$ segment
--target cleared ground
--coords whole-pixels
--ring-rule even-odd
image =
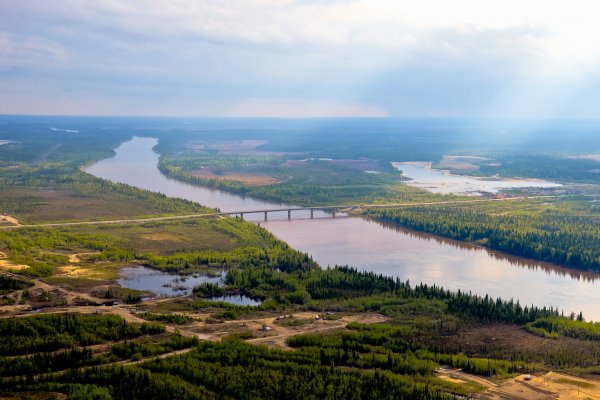
[[[0,252],[0,271],[4,270],[5,271],[19,271],[27,268],[30,266],[12,263],[4,252]]]
[[[512,399],[517,400],[548,400],[552,399],[563,400],[588,399],[596,399],[600,398],[600,382],[584,378],[576,377],[554,372],[549,372],[545,374],[537,376],[521,375],[497,385],[489,381],[488,389],[481,393],[475,395],[473,399],[498,400]],[[460,379],[473,380],[473,376],[459,372],[454,371],[447,373]],[[476,382],[480,383],[485,380],[478,378]]]
[[[192,176],[205,179],[215,179],[241,182],[248,185],[258,186],[275,184],[281,181],[268,175],[258,175],[248,174],[232,173],[216,174],[210,167],[197,170],[191,171]]]
[[[289,350],[287,339],[293,335],[331,331],[345,328],[351,321],[366,324],[386,322],[390,318],[377,313],[319,313],[302,311],[285,314],[256,310],[231,321],[221,321],[214,318],[219,309],[203,309],[197,312],[183,311],[190,300],[185,298],[167,299],[154,299],[135,305],[121,304],[111,305],[101,305],[104,299],[84,292],[55,286],[37,279],[32,279],[34,286],[27,289],[31,300],[37,293],[52,297],[57,301],[41,309],[32,308],[32,303],[0,306],[0,318],[23,317],[35,314],[71,313],[86,314],[117,314],[133,324],[145,322],[141,313],[147,310],[163,312],[170,309],[174,312],[191,317],[190,321],[182,325],[166,323],[166,330],[170,333],[178,332],[187,337],[195,337],[201,340],[218,341],[230,335],[238,335],[251,343]],[[443,368],[437,371],[437,378],[457,384],[464,384],[466,388],[485,388],[485,390],[475,395],[475,399],[494,400],[498,399],[533,400],[566,399],[600,399],[600,383],[592,379],[551,372],[529,378],[524,374],[499,383],[490,379],[466,373],[458,369]],[[466,346],[475,351],[480,347],[486,347],[488,351],[500,350],[513,351],[520,347],[526,347],[530,351],[537,349],[543,352],[544,346],[565,346],[565,351],[569,351],[570,346],[579,346],[584,342],[567,339],[556,340],[537,337],[516,326],[497,324],[480,326],[469,326],[453,335],[445,336],[444,341],[448,347],[462,352]],[[144,361],[154,357],[148,357],[141,360],[118,361],[119,364],[132,364]],[[186,349],[163,354],[161,358],[184,353],[190,350]],[[78,265],[80,254],[71,254],[72,264]],[[21,299],[23,290],[16,297]]]
[[[98,195],[84,195],[71,190],[64,190],[28,188],[6,188],[0,190],[0,214],[6,213],[10,216],[0,216],[0,221],[4,218],[8,222],[13,224],[46,223],[67,221],[113,219],[118,218],[152,216],[164,215],[148,204],[139,199],[129,199],[125,202],[123,198]]]
[[[201,311],[199,312],[177,312],[191,318],[191,322],[184,325],[165,324],[168,332],[179,332],[185,336],[193,336],[203,340],[217,341],[231,334],[243,332],[252,334],[249,342],[258,343],[276,348],[289,349],[286,343],[287,338],[294,335],[301,334],[319,332],[343,328],[350,322],[357,322],[366,324],[383,322],[389,319],[378,313],[356,314],[341,314],[335,317],[307,312],[302,312],[286,315],[275,315],[271,312],[258,312],[254,315],[234,320],[219,322],[212,319],[214,311]],[[39,280],[33,279],[34,286],[27,289],[29,293],[43,292],[55,297],[61,301],[41,309],[33,308],[31,304],[17,304],[0,306],[0,318],[25,317],[32,315],[64,313],[91,314],[110,314],[119,315],[129,322],[136,323],[146,322],[139,315],[142,309],[162,308],[163,303],[176,302],[184,299],[152,299],[138,305],[120,304],[110,305],[102,305],[105,299],[91,295],[87,293],[54,286]],[[291,324],[287,326],[276,322],[278,321],[303,321],[299,325]],[[18,298],[22,293],[17,293]]]

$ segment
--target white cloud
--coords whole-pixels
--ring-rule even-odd
[[[12,34],[0,32],[0,66],[12,66],[36,64],[41,64],[64,59],[66,55],[66,51],[63,47],[56,43],[37,36],[29,37],[16,37]]]
[[[392,103],[401,96],[405,106],[417,96],[423,104],[414,105],[419,111],[426,108],[424,92],[428,92],[437,112],[461,113],[461,95],[470,104],[510,104],[512,94],[542,102],[546,96],[538,96],[540,86],[552,94],[553,82],[560,81],[561,94],[572,93],[567,87],[571,81],[584,88],[588,75],[593,78],[600,65],[600,27],[596,20],[600,14],[596,0],[573,0],[569,2],[549,0],[303,0],[20,0],[16,2],[0,2],[0,19],[4,33],[0,34],[0,65],[31,70],[29,78],[47,77],[59,88],[98,91],[107,98],[140,91],[140,102],[150,102],[159,97],[197,99],[207,103],[217,98],[223,113],[270,113],[320,115],[323,111],[343,115],[380,115],[387,112],[394,113]],[[444,76],[449,86],[458,92],[454,97],[446,93],[439,76]],[[469,92],[459,89],[456,83],[470,79]],[[502,101],[490,98],[494,95],[502,96]],[[439,87],[428,87],[434,80]]]
[[[134,42],[186,41],[205,40],[236,46],[241,45],[272,47],[278,51],[291,52],[325,52],[363,54],[386,59],[413,60],[423,53],[440,53],[466,61],[474,57],[499,56],[510,59],[525,56],[567,63],[599,61],[600,43],[592,38],[600,37],[600,25],[596,21],[598,6],[594,0],[576,0],[569,2],[530,0],[505,0],[501,2],[480,0],[395,0],[302,1],[280,0],[133,0],[126,1],[108,0],[91,2],[86,0],[38,1],[22,0],[23,14],[55,18],[65,29],[103,31],[107,36],[117,32],[130,33]]]

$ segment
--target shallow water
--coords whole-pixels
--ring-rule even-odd
[[[423,163],[423,165],[418,165],[415,163],[405,163],[393,162],[392,166],[402,172],[402,176],[410,179],[405,182],[411,186],[427,190],[434,193],[449,194],[477,195],[483,192],[495,194],[504,189],[531,188],[549,188],[560,187],[561,185],[557,183],[541,180],[521,179],[517,180],[513,179],[489,178],[485,179],[462,175],[451,174],[443,170],[432,169]]]
[[[458,289],[495,297],[518,299],[523,305],[530,304],[553,306],[566,313],[583,311],[585,318],[600,320],[600,293],[598,282],[600,275],[582,272],[505,255],[476,246],[397,228],[363,219],[339,215],[334,218],[323,212],[315,213],[315,219],[310,219],[308,212],[294,212],[290,221],[285,213],[270,215],[268,221],[263,221],[263,214],[253,215],[252,219],[298,250],[309,253],[321,266],[349,265],[417,283],[435,284],[454,290]],[[163,193],[172,197],[180,197],[223,210],[236,211],[276,208],[284,205],[267,202],[191,185],[167,178],[157,169],[158,155],[151,150],[158,140],[147,138],[135,138],[117,147],[116,156],[99,162],[88,168],[88,172],[100,177]]]
[[[208,282],[218,284],[222,284],[224,277],[223,272],[216,276],[211,276],[199,274],[187,275],[181,275],[173,274],[156,270],[142,266],[135,266],[120,269],[118,283],[123,287],[132,289],[152,292],[160,296],[182,296],[191,294],[194,286]]]
[[[204,283],[213,283],[219,285],[223,285],[225,274],[225,270],[220,271],[219,275],[213,276],[202,274],[180,275],[156,270],[143,266],[125,267],[119,271],[119,277],[117,281],[121,286],[125,288],[151,292],[158,296],[165,296],[169,297],[184,296],[191,294],[194,286]],[[250,306],[259,305],[261,302],[242,295],[225,295],[204,299],[210,301],[223,301],[244,306]]]

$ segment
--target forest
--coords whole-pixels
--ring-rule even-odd
[[[0,333],[4,339],[0,347],[0,356],[11,356],[43,352],[50,352],[75,346],[88,346],[100,343],[104,341],[135,338],[145,334],[155,334],[164,332],[164,327],[160,325],[149,323],[138,326],[132,325],[121,318],[116,316],[81,315],[60,314],[56,315],[44,315],[27,318],[6,318],[0,319]]]
[[[441,378],[440,368],[459,368],[466,373],[498,382],[525,373],[542,373],[552,369],[582,376],[600,375],[600,327],[580,314],[565,315],[557,309],[419,283],[358,270],[349,266],[320,267],[311,257],[288,246],[266,230],[236,218],[52,228],[28,227],[0,231],[0,248],[8,265],[28,265],[23,269],[0,274],[0,306],[22,310],[18,316],[4,315],[0,319],[0,395],[13,399],[39,392],[51,399],[257,399],[389,399],[463,399],[485,389],[474,381],[455,382]],[[438,160],[442,155],[456,153],[489,156],[502,161],[501,173],[526,176],[527,162],[509,161],[514,142],[499,145],[473,127],[471,142],[457,140],[465,133],[456,121],[438,121],[422,130],[419,121],[385,122],[376,127],[366,120],[343,123],[332,121],[237,121],[246,128],[235,130],[219,119],[181,123],[162,119],[135,120],[35,118],[26,121],[13,117],[0,119],[2,139],[18,142],[0,146],[0,211],[16,216],[21,223],[61,222],[211,212],[198,204],[94,178],[80,167],[113,154],[112,149],[135,134],[160,138],[161,170],[183,180],[263,198],[306,204],[449,200],[458,196],[444,197],[405,186],[389,166],[390,160]],[[563,201],[530,201],[462,206],[413,207],[363,212],[366,217],[485,246],[502,251],[594,271],[598,271],[598,209],[586,196]],[[142,301],[145,293],[116,286],[119,268],[136,264],[182,276],[226,270],[223,285],[198,284],[188,297]],[[588,130],[579,127],[569,144],[560,149],[560,134],[537,131],[529,146],[539,149],[541,168],[553,179],[571,179],[593,191],[596,176],[591,172],[578,176],[576,171],[591,167],[590,161],[569,161],[555,168],[547,167],[572,152],[587,151]],[[252,154],[220,154],[216,147],[249,139],[264,141]],[[265,326],[250,330],[259,321],[272,320],[274,326],[299,329],[274,347]],[[232,172],[270,176],[278,182],[267,185],[249,185],[221,178]],[[243,295],[260,302],[246,307],[212,299],[223,294]],[[314,315],[325,321],[341,321],[337,328],[303,333],[302,327],[317,327]],[[201,178],[191,172],[208,166],[215,178]],[[48,124],[77,130],[79,134],[48,131]],[[368,323],[351,319],[368,315],[378,316]],[[312,315],[311,320],[293,317],[295,313]],[[65,298],[70,293],[86,297]]]
[[[269,159],[244,156],[194,155],[183,157],[160,157],[159,168],[164,174],[185,182],[225,190],[241,195],[246,195],[267,200],[306,205],[346,204],[367,203],[378,201],[401,201],[407,199],[428,199],[427,193],[411,191],[397,185],[399,176],[390,167],[377,164],[373,167],[378,169],[376,174],[369,173],[335,164],[329,161],[309,160],[298,162],[292,166],[286,166],[287,159],[281,157]],[[238,180],[226,179],[228,174],[236,174],[251,177],[255,176],[272,178],[276,183],[264,185],[247,184]],[[193,174],[202,168],[209,168],[212,175],[205,176]]]
[[[579,201],[558,201],[551,205],[535,203],[516,205],[512,203],[508,205],[456,205],[432,207],[413,207],[379,210],[368,210],[364,214],[377,220],[458,240],[467,241],[511,254],[540,260],[584,270],[600,272],[600,210],[584,198]]]
[[[196,398],[395,398],[450,399],[457,395],[465,396],[482,389],[475,384],[459,385],[437,378],[435,371],[442,365],[459,368],[472,374],[499,378],[550,367],[563,368],[593,368],[600,353],[596,325],[561,316],[555,309],[523,307],[516,302],[477,296],[426,285],[412,286],[407,282],[343,267],[326,270],[298,267],[286,272],[266,267],[247,267],[236,271],[229,284],[246,276],[273,296],[274,301],[261,305],[259,309],[290,307],[289,301],[300,301],[290,291],[305,290],[312,299],[296,306],[317,310],[380,312],[390,318],[386,323],[370,325],[352,323],[342,330],[294,336],[287,340],[292,350],[285,351],[244,343],[235,334],[217,344],[178,336],[164,337],[164,328],[159,324],[132,325],[119,317],[92,315],[45,315],[0,320],[1,334],[14,337],[2,350],[3,357],[21,354],[21,358],[0,358],[0,375],[11,378],[0,383],[0,390],[63,392],[73,399]],[[447,340],[460,332],[494,322],[522,326],[554,334],[555,345],[539,352],[523,348],[511,350],[504,348],[502,356],[498,358],[497,349],[450,345]],[[192,349],[185,354],[159,359],[154,356],[180,349]],[[107,342],[110,347],[99,353],[93,345]],[[582,346],[581,352],[565,351],[564,346]],[[582,341],[571,344],[561,341],[563,337]],[[157,321],[170,321],[151,314],[147,318]],[[242,314],[254,308],[247,307],[238,309]],[[204,307],[220,307],[213,303]]]
[[[554,200],[552,205],[533,200],[525,202],[505,204],[437,206],[366,210],[361,214],[375,220],[459,240],[472,242],[510,254],[540,260],[584,270],[598,271],[600,267],[600,250],[596,244],[600,239],[600,210],[590,197],[573,197],[566,201]],[[202,165],[224,165],[232,156],[211,156],[196,158],[161,158],[160,169],[166,174],[187,182],[230,191],[263,199],[314,206],[321,204],[351,204],[397,202],[441,202],[465,198],[457,196],[440,196],[406,186],[390,176],[388,171],[373,178],[350,169],[321,162],[319,167],[309,164],[299,172],[288,168],[277,172],[289,178],[284,182],[267,185],[248,185],[238,181],[194,176],[189,171]],[[236,169],[241,161],[237,161],[225,167],[249,173],[261,173],[258,167]],[[278,176],[270,167],[262,172]]]
[[[588,197],[573,196],[569,201],[552,200],[552,206],[534,200],[514,207],[495,203],[486,207],[466,206],[367,211],[363,214],[372,219],[454,239],[468,241],[511,254],[584,270],[600,269],[597,246],[599,231],[598,208],[594,201],[600,182],[597,159],[578,156],[595,151],[596,142],[591,137],[593,130],[586,126],[574,127],[567,144],[563,139],[559,126],[525,127],[504,134],[502,143],[498,143],[490,132],[494,127],[481,122],[480,135],[470,135],[455,125],[459,121],[444,121],[444,135],[440,134],[441,127],[429,120],[430,130],[423,130],[416,121],[380,123],[374,128],[366,121],[356,121],[356,126],[345,126],[342,132],[334,121],[323,121],[322,126],[300,124],[288,132],[284,122],[279,135],[253,130],[251,136],[235,130],[216,133],[207,132],[197,139],[190,138],[188,143],[203,143],[199,148],[187,146],[171,137],[163,139],[157,149],[161,152],[159,167],[164,174],[186,182],[267,200],[310,206],[328,204],[357,204],[399,202],[427,202],[457,200],[465,198],[451,195],[442,196],[405,185],[397,172],[389,166],[391,161],[433,161],[435,166],[444,155],[453,154],[481,157],[481,161],[471,168],[454,171],[461,174],[494,177],[551,179],[567,185],[561,194],[584,194]],[[248,154],[244,147],[237,154],[230,146],[249,138],[264,142]],[[272,180],[267,184],[245,182],[243,177],[267,177]],[[379,135],[360,135],[361,127],[377,129]],[[507,191],[506,195],[528,195],[527,190]],[[517,146],[520,135],[528,135],[527,143]],[[219,143],[227,143],[224,151]]]

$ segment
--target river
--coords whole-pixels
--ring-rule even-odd
[[[600,275],[582,272],[509,256],[473,245],[397,228],[360,218],[338,215],[334,218],[323,212],[317,212],[312,220],[307,212],[295,212],[289,221],[285,212],[280,215],[269,214],[269,221],[264,221],[262,215],[253,215],[253,220],[298,250],[309,253],[321,266],[348,265],[419,283],[435,284],[454,290],[471,291],[478,294],[517,300],[523,305],[554,306],[567,313],[582,311],[587,319],[600,320],[600,293],[598,286]],[[115,149],[116,155],[88,167],[86,171],[98,177],[197,202],[224,211],[240,211],[283,207],[285,204],[277,204],[192,185],[168,178],[161,173],[157,166],[159,155],[152,150],[158,139],[135,137]]]

